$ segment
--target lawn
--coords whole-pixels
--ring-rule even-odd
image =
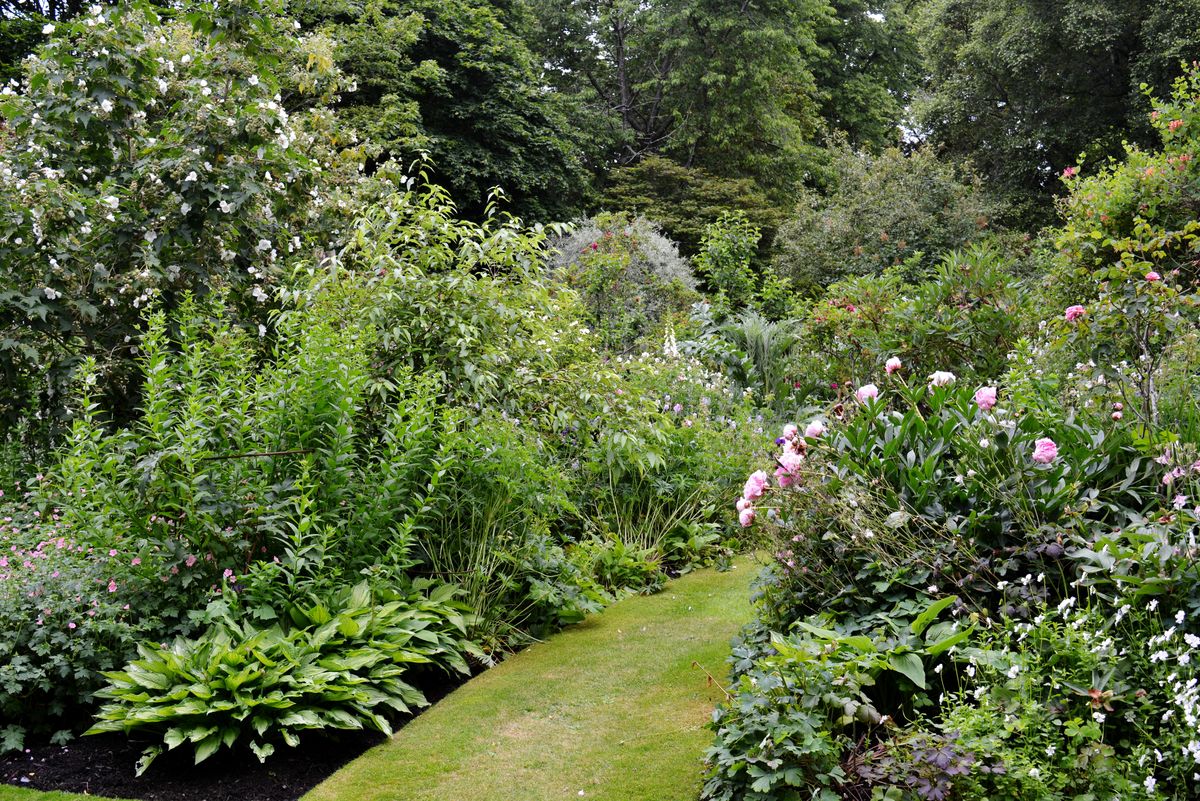
[[[338,772],[306,796],[306,801],[482,801],[495,800],[544,801],[582,797],[602,801],[686,801],[698,795],[704,750],[713,737],[704,727],[722,693],[693,662],[724,679],[730,639],[750,617],[749,584],[757,568],[748,560],[740,560],[730,572],[699,571],[674,582],[658,595],[629,597],[581,624],[524,651],[468,683],[381,745]]]

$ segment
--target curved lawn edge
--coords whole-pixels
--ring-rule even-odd
[[[47,791],[40,791],[8,785],[0,784],[0,801],[94,801],[99,797],[92,795],[86,795]]]
[[[723,680],[732,636],[752,617],[749,586],[757,570],[753,560],[742,558],[728,571],[700,570],[671,582],[658,595],[627,597],[581,623],[523,651],[468,682],[382,744],[347,765],[305,796],[305,801],[501,801],[539,801],[580,797],[612,801],[689,801],[698,797],[703,754],[713,738],[705,726],[723,693],[694,662]]]

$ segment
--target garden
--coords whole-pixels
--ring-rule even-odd
[[[467,0],[355,4],[138,0],[72,8],[0,0],[0,408],[0,799],[319,799],[599,798],[614,801],[872,801],[1190,799],[1200,795],[1200,148],[1200,21],[1166,3],[1081,3],[1077,41],[996,39],[1010,20],[980,0],[888,2],[776,0],[721,10],[699,1],[642,4]],[[1068,120],[1045,115],[1068,91],[1027,64],[1078,62],[1102,99]],[[972,112],[989,69],[1032,111],[1000,126]],[[1119,24],[1138,47],[1120,74],[1103,73],[1104,31]],[[1053,30],[1062,11],[1039,9],[1034,30]]]

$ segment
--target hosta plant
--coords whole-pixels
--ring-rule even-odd
[[[372,728],[390,735],[392,718],[428,704],[423,694],[404,678],[413,665],[431,665],[469,674],[463,653],[478,651],[463,638],[467,623],[450,587],[440,586],[427,597],[418,592],[405,597],[374,597],[365,581],[336,595],[329,604],[320,603],[292,613],[298,626],[258,629],[225,614],[198,639],[177,638],[171,645],[140,644],[140,656],[120,671],[104,673],[110,684],[96,695],[107,700],[88,733],[140,731],[160,735],[163,743],[147,748],[137,766],[139,776],[163,750],[190,745],[197,764],[221,749],[249,739],[249,748],[263,761],[274,752],[276,741],[297,746],[301,730]]]

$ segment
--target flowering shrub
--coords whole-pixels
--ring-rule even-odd
[[[186,292],[227,286],[244,315],[259,321],[288,256],[313,243],[327,248],[346,219],[339,207],[356,184],[362,155],[336,130],[325,106],[340,82],[331,60],[332,43],[320,36],[298,36],[271,3],[247,0],[228,4],[188,3],[168,22],[148,3],[95,6],[76,20],[57,24],[53,37],[30,63],[20,94],[4,89],[0,112],[6,124],[0,166],[0,373],[7,388],[0,411],[8,424],[31,403],[38,403],[44,415],[58,419],[73,371],[84,357],[94,358],[107,405],[128,419],[138,387],[131,370],[142,312],[150,303],[167,310]]]
[[[70,738],[74,718],[91,703],[93,692],[100,687],[99,671],[115,669],[131,655],[138,640],[159,630],[148,596],[155,588],[145,579],[159,569],[151,558],[135,549],[107,549],[76,538],[76,532],[53,512],[43,517],[24,503],[6,503],[0,509],[0,715],[6,724],[0,728],[0,751],[21,748],[28,730],[40,735],[54,734],[56,739]]]

